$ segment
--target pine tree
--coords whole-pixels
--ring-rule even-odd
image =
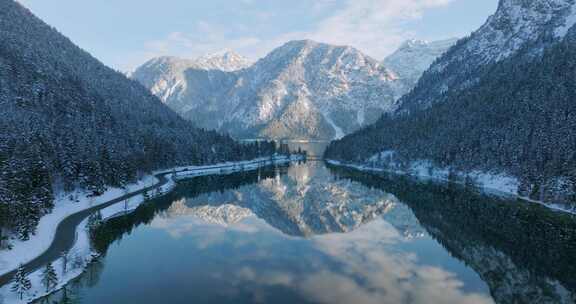
[[[16,273],[13,280],[13,284],[11,290],[19,295],[20,300],[22,300],[25,293],[29,291],[32,287],[31,281],[27,278],[27,275],[23,265],[21,263]]]
[[[87,225],[88,231],[91,237],[93,237],[97,228],[101,225],[103,221],[102,219],[102,215],[100,211],[99,211],[89,216]]]
[[[128,198],[127,197],[124,201],[124,211],[127,211],[128,210],[129,202],[130,199]],[[124,195],[128,195],[129,194],[129,190],[126,188],[125,187],[123,191]]]
[[[69,253],[67,251],[63,251],[61,254],[62,264],[62,272],[64,275],[67,271],[67,268],[69,260]]]
[[[148,190],[144,190],[143,195],[144,201],[147,201],[151,199],[150,194],[149,195]]]
[[[57,286],[58,282],[58,278],[54,268],[53,267],[51,263],[47,264],[42,274],[42,279],[41,281],[45,288],[46,288],[46,292],[50,292],[52,290]]]
[[[62,298],[61,298],[59,303],[62,304],[71,304],[72,302],[72,298],[68,295],[68,291],[66,286],[64,286],[62,294]]]
[[[90,231],[96,228],[102,224],[102,215],[100,211],[96,212],[89,216],[87,225]]]

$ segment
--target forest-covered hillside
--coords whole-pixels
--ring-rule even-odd
[[[374,156],[386,151],[394,152],[395,163],[407,166],[416,161],[426,160],[432,162],[435,166],[468,172],[475,170],[515,176],[519,181],[518,193],[539,200],[563,202],[573,205],[576,199],[576,101],[576,30],[572,28],[559,36],[560,22],[551,20],[541,31],[533,33],[518,50],[506,55],[492,58],[485,57],[474,64],[464,61],[460,62],[454,58],[463,55],[462,51],[480,40],[477,33],[461,41],[433,65],[420,81],[416,89],[401,100],[402,108],[393,115],[386,115],[375,124],[332,144],[326,153],[328,158],[355,162],[384,161]],[[507,10],[509,5],[533,6],[539,9],[543,7],[526,2],[520,4],[506,0],[501,2],[499,10]],[[494,30],[496,17],[505,13],[499,12],[487,22]],[[461,79],[446,78],[446,75],[462,75]],[[522,27],[507,23],[509,27],[517,29]],[[436,91],[443,83],[446,88],[442,91]],[[565,10],[550,12],[565,15]],[[530,30],[539,30],[534,25]],[[512,40],[518,38],[511,33]],[[476,53],[483,51],[476,48]]]
[[[25,8],[13,0],[0,0],[0,118],[0,228],[16,231],[23,240],[32,233],[40,217],[51,210],[55,194],[80,188],[85,189],[94,195],[100,194],[109,186],[117,187],[136,180],[143,172],[179,165],[201,164],[255,157],[258,153],[269,154],[273,145],[262,145],[259,150],[256,145],[246,146],[234,142],[230,137],[198,129],[174,113],[138,83],[105,66],[55,30],[34,16]]]

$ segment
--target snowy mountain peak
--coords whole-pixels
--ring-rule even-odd
[[[467,51],[474,54],[480,54],[484,62],[493,60],[499,61],[508,57],[530,42],[534,42],[544,37],[551,37],[562,38],[570,27],[575,24],[574,12],[575,0],[540,0],[536,1],[516,0],[501,0],[497,10],[479,30],[472,34],[470,41],[466,47]]]
[[[427,58],[425,63],[415,66],[408,63],[390,67],[349,46],[337,46],[309,40],[298,40],[285,43],[248,68],[229,72],[215,71],[210,69],[194,70],[180,68],[191,64],[186,61],[173,62],[175,59],[157,59],[155,63],[164,62],[170,67],[146,68],[150,63],[137,70],[133,76],[182,116],[207,129],[215,129],[229,133],[239,138],[267,137],[272,138],[324,139],[339,138],[377,120],[381,114],[395,110],[397,106],[396,100],[413,87],[416,81],[433,60],[445,50],[435,51],[434,43],[427,43],[420,56],[417,51],[410,56],[417,59]],[[215,58],[235,58],[234,53],[224,52],[216,56],[206,56],[208,61]],[[403,71],[405,66],[411,71]]]
[[[454,38],[440,41],[431,42],[420,40],[411,39],[403,43],[398,50],[389,56],[383,61],[383,65],[389,69],[400,78],[412,83],[416,83],[423,71],[427,70],[434,61],[437,58],[442,55],[459,40]]]
[[[152,68],[163,69],[169,71],[180,71],[188,69],[213,70],[228,71],[226,72],[234,71],[249,67],[252,63],[250,60],[231,50],[225,50],[204,55],[194,59],[190,59],[172,56],[162,56],[151,59],[141,66],[140,68]]]
[[[153,69],[160,69],[166,72],[172,72],[186,69],[194,65],[194,60],[187,59],[171,56],[161,56],[163,57],[158,57],[151,59],[141,66],[140,68]],[[133,74],[137,72],[136,69]]]
[[[224,49],[224,50],[202,56],[194,60],[197,69],[198,68],[209,70],[234,71],[243,69],[249,67],[252,63],[249,59],[233,51],[228,49]]]
[[[370,61],[376,65],[378,65],[377,61],[364,54],[360,51],[350,46],[339,46],[318,42],[311,40],[296,40],[294,41],[290,41],[276,49],[263,59],[264,61],[271,60],[276,60],[282,57],[286,60],[291,60],[299,58],[306,58],[311,56],[315,57],[311,59],[318,59],[323,56],[342,57],[346,56],[360,58],[366,61]]]
[[[492,64],[496,64],[518,54],[521,49],[523,56],[537,56],[546,48],[559,42],[576,23],[576,0],[500,0],[497,11],[487,19],[486,23],[468,37],[459,41],[446,54],[435,61],[425,75],[429,76],[424,81],[426,85],[418,86],[407,96],[401,102],[401,111],[409,112],[419,108],[425,108],[440,100],[446,92],[463,90],[477,83],[478,78],[473,76],[477,70]]]
[[[426,40],[410,39],[401,44],[396,53],[403,52],[410,50],[416,52],[424,50],[436,50],[444,52],[458,41],[458,38],[449,38],[451,39],[440,40],[431,42]]]
[[[408,39],[410,40],[406,40],[404,43],[403,42],[399,48],[399,50],[405,49],[407,48],[411,48],[423,46],[426,46],[429,42],[425,40],[413,39]]]

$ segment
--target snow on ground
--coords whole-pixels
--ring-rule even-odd
[[[0,251],[0,273],[2,274],[13,270],[17,268],[19,264],[28,262],[46,250],[50,245],[55,234],[57,226],[62,220],[70,215],[101,204],[123,195],[154,184],[158,182],[153,176],[147,176],[138,182],[127,186],[126,189],[114,188],[107,191],[102,195],[98,197],[92,198],[87,197],[86,193],[78,192],[61,195],[54,202],[55,206],[52,212],[42,217],[37,228],[36,234],[32,236],[29,241],[11,240],[13,247],[11,250],[4,250]],[[77,197],[78,201],[69,199],[72,196]]]
[[[68,216],[81,211],[104,203],[121,196],[156,184],[159,180],[151,175],[145,177],[137,183],[129,185],[124,189],[110,189],[97,198],[88,198],[85,193],[76,192],[72,194],[78,198],[77,202],[70,199],[71,193],[56,198],[54,211],[42,218],[37,230],[37,234],[27,241],[12,241],[13,250],[0,251],[0,273],[6,273],[31,260],[46,250],[52,242],[58,224]],[[302,160],[302,156],[276,156],[272,159],[268,157],[248,161],[230,162],[207,166],[194,166],[180,167],[167,171],[156,171],[154,175],[165,172],[170,176],[176,171],[175,179],[178,180],[201,176],[216,174],[230,174],[236,172],[253,170],[266,165],[288,163],[292,161]],[[56,290],[60,289],[68,282],[82,273],[95,254],[91,248],[85,220],[77,228],[77,238],[69,256],[70,263],[68,271],[63,277],[62,259],[55,261],[53,265],[57,272],[60,282]],[[32,282],[33,288],[21,301],[15,293],[10,291],[12,284],[8,284],[0,289],[0,303],[4,304],[15,303],[28,303],[47,294],[41,284],[42,268],[28,275],[28,277]],[[104,220],[127,214],[137,209],[144,201],[143,195],[137,195],[126,200],[105,208],[100,211]],[[152,198],[166,194],[176,187],[176,182],[172,180],[156,190],[149,192]],[[72,270],[70,265],[75,266]]]
[[[335,131],[336,134],[334,138],[336,140],[343,138],[345,135],[342,129],[338,126],[335,123],[330,116],[330,114],[324,114],[324,116],[327,122],[332,126]]]
[[[440,180],[438,181],[464,184],[467,180],[487,193],[503,196],[512,196],[528,202],[540,204],[553,210],[576,214],[576,210],[570,210],[560,205],[541,202],[525,197],[518,195],[519,181],[514,177],[503,174],[490,173],[478,171],[466,172],[451,172],[458,177],[454,180],[449,178],[450,172],[450,168],[441,168],[435,167],[428,161],[420,161],[412,162],[407,170],[401,170],[393,165],[389,168],[384,168],[368,164],[355,164],[345,163],[335,160],[327,160],[328,163],[337,166],[347,167],[362,171],[387,172],[402,175],[408,175],[423,179]],[[393,157],[393,152],[388,151],[381,153],[387,157]],[[382,156],[375,156],[369,159],[369,162],[373,162],[378,158],[383,160]]]
[[[77,227],[76,234],[77,238],[73,247],[67,255],[66,272],[64,272],[64,259],[60,258],[52,263],[60,283],[52,290],[61,289],[66,283],[78,276],[85,270],[87,265],[91,262],[93,258],[97,257],[97,254],[91,250],[90,242],[87,231],[87,220],[85,220]],[[28,303],[49,293],[41,283],[43,268],[27,275],[32,284],[32,288],[21,300],[17,294],[11,291],[12,284],[8,284],[0,288],[0,303],[11,304],[21,304]]]
[[[576,25],[576,5],[573,4],[570,8],[570,13],[567,15],[563,26],[558,27],[555,31],[555,33],[556,37],[561,38],[565,37],[569,30],[575,25]]]

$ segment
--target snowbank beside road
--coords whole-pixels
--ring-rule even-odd
[[[31,236],[29,240],[25,241],[15,240],[10,240],[13,247],[11,250],[4,250],[0,251],[0,275],[15,269],[21,264],[28,262],[46,250],[52,243],[58,224],[68,216],[86,209],[100,205],[123,195],[152,185],[159,181],[153,176],[147,176],[136,183],[128,185],[125,189],[116,188],[110,189],[102,195],[98,197],[88,197],[85,193],[77,192],[59,196],[55,201],[55,206],[52,212],[46,215],[41,218],[35,234]]]
[[[147,176],[137,183],[129,185],[124,189],[110,189],[100,196],[95,198],[91,198],[78,192],[59,197],[56,201],[54,211],[42,218],[38,227],[38,232],[27,241],[14,241],[12,250],[0,251],[0,273],[7,273],[15,269],[21,264],[25,264],[43,253],[52,244],[58,224],[69,216],[87,209],[104,204],[114,199],[154,185],[159,182],[155,175],[173,176],[175,180],[170,179],[166,184],[162,185],[156,190],[150,192],[151,197],[167,194],[176,187],[176,181],[201,176],[220,174],[230,174],[236,172],[254,170],[258,168],[275,164],[284,164],[303,159],[301,155],[279,156],[262,158],[248,161],[230,162],[207,166],[188,166],[155,172],[153,175]],[[76,228],[77,238],[70,252],[76,262],[77,269],[62,274],[63,268],[61,258],[53,262],[59,278],[59,288],[82,273],[94,254],[91,249],[85,221]],[[45,289],[41,286],[40,277],[43,269],[38,269],[29,274],[33,287],[24,299],[20,300],[16,294],[10,291],[11,284],[0,287],[0,303],[26,303],[46,295]],[[142,194],[132,196],[128,199],[102,209],[100,211],[104,220],[127,214],[135,210],[145,201]],[[69,198],[78,197],[77,201]]]

